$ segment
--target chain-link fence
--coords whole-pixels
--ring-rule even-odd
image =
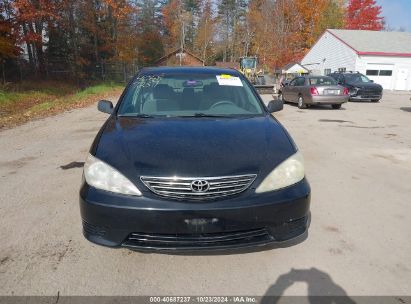
[[[79,84],[95,81],[127,82],[138,72],[139,68],[138,63],[112,62],[113,61],[108,62],[102,61],[95,64],[92,64],[80,66],[75,66],[66,60],[55,60],[45,62],[42,67],[34,67],[25,60],[19,59],[17,60],[9,60],[0,65],[2,82],[19,82],[27,80],[68,80],[80,83]]]

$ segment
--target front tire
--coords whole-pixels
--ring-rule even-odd
[[[342,105],[340,104],[333,104],[332,107],[334,109],[340,109]]]
[[[279,91],[277,99],[280,101],[282,101],[284,104],[286,102],[283,97],[283,94],[280,92]]]
[[[264,85],[266,84],[265,77],[263,76],[257,76],[257,77],[256,81],[258,85]]]
[[[298,100],[298,105],[297,105],[299,109],[306,109],[307,107],[304,102],[304,100],[302,96],[300,96]]]
[[[381,99],[373,99],[372,102],[378,103],[380,100]]]

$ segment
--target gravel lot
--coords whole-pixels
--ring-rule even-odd
[[[76,110],[0,132],[0,295],[71,295],[259,295],[270,294],[303,295],[411,295],[411,228],[409,218],[411,211],[411,103],[409,94],[387,92],[381,103],[348,103],[340,110],[319,107],[301,111],[295,105],[285,105],[285,110],[275,115],[288,129],[305,156],[307,172],[312,188],[312,221],[309,236],[304,242],[292,247],[253,252],[219,255],[181,255],[140,253],[122,249],[110,249],[91,244],[82,237],[78,201],[78,192],[82,171],[81,167],[93,138],[107,116],[97,111],[95,106]]]

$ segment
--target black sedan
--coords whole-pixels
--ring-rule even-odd
[[[374,102],[378,102],[381,100],[383,93],[383,87],[380,85],[375,83],[366,76],[358,72],[354,72],[344,73],[335,72],[329,75],[329,76],[333,77],[338,83],[340,85],[344,86],[348,90],[349,94],[349,101],[359,101],[370,100]]]
[[[83,181],[80,192],[80,204],[84,236],[94,243],[111,247],[124,247],[140,250],[197,250],[255,246],[285,241],[306,235],[309,219],[310,187],[305,177],[303,159],[289,134],[270,113],[283,109],[281,101],[271,101],[267,108],[252,86],[244,76],[235,70],[214,68],[143,68],[127,86],[114,109],[110,101],[99,101],[98,110],[111,114],[95,138],[84,166]]]

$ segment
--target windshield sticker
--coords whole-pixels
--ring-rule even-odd
[[[224,79],[228,79],[232,77],[232,76],[227,74],[223,74],[219,76]]]
[[[221,74],[223,75],[217,75],[216,77],[218,82],[220,86],[243,86],[243,85],[239,77],[237,77],[225,74]]]

